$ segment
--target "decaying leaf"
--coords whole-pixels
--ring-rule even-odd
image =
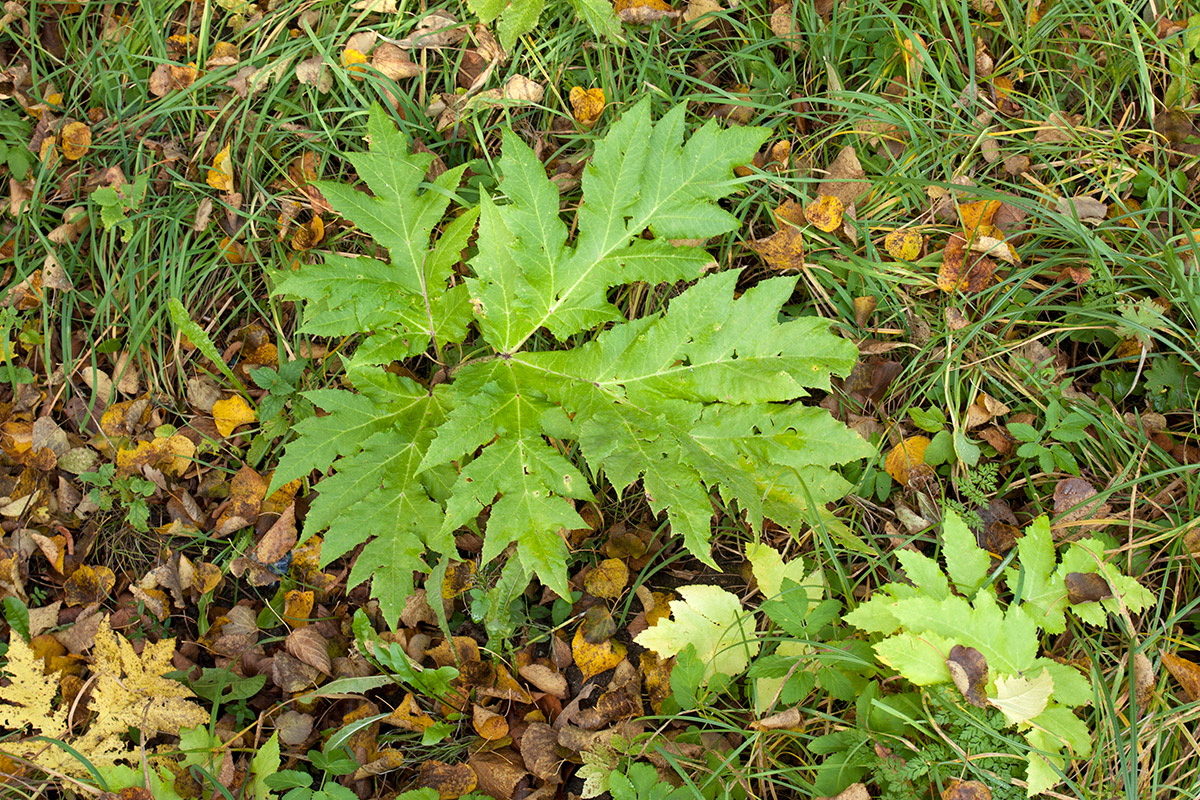
[[[987,705],[986,686],[988,679],[988,665],[982,653],[977,649],[956,644],[949,652],[947,664],[950,674],[955,685],[970,704],[982,708]]]
[[[924,237],[917,230],[906,228],[890,232],[885,238],[884,247],[887,253],[897,260],[913,261],[919,257],[924,246]]]
[[[64,585],[64,593],[67,606],[85,606],[103,601],[115,585],[116,577],[112,570],[105,566],[96,566],[82,565],[73,572]]]
[[[853,146],[845,146],[828,168],[826,177],[819,185],[818,191],[820,195],[833,196],[841,200],[844,208],[850,207],[864,194],[871,190],[871,184],[864,179],[865,175]]]
[[[990,788],[980,781],[972,780],[965,781],[957,778],[951,778],[941,796],[942,800],[992,800],[992,793]]]
[[[804,208],[804,216],[808,222],[824,232],[833,232],[841,226],[843,214],[846,208],[843,202],[839,197],[831,195],[822,195]]]
[[[803,38],[797,27],[795,13],[792,3],[786,2],[775,8],[770,18],[770,26],[772,33],[783,41],[792,51],[800,51],[803,47]]]
[[[570,90],[569,97],[574,118],[581,128],[587,130],[591,128],[599,118],[605,107],[606,101],[604,90],[598,86],[586,90],[576,85]]]
[[[629,570],[623,561],[615,558],[610,558],[602,561],[586,574],[584,584],[586,591],[595,596],[607,599],[615,599],[622,594],[629,578]]]
[[[470,792],[476,788],[478,780],[474,771],[467,763],[449,764],[435,760],[423,761],[419,770],[418,785],[423,788],[433,788],[442,800],[452,800]]]
[[[680,12],[676,11],[664,0],[615,0],[614,6],[618,19],[628,24],[643,25],[663,19],[674,19],[680,16]]]
[[[229,193],[234,191],[234,185],[233,170],[231,158],[230,145],[226,144],[215,156],[212,164],[208,170],[206,180],[209,186],[222,192]]]
[[[86,123],[75,121],[64,126],[61,132],[62,150],[64,157],[72,161],[80,159],[89,151],[92,140],[92,133],[90,128]]]
[[[992,259],[975,253],[969,248],[967,237],[956,232],[951,234],[943,251],[943,261],[939,270],[937,282],[938,288],[945,292],[960,291],[970,293],[976,293],[990,286],[993,281],[996,265]]]
[[[760,255],[772,269],[779,270],[798,269],[804,265],[804,249],[801,228],[805,223],[803,206],[789,199],[774,211],[778,231],[768,237],[750,242],[749,247]]]
[[[1081,603],[1097,601],[1114,596],[1111,588],[1103,576],[1095,572],[1081,573],[1072,572],[1066,574],[1064,578],[1067,589],[1067,598],[1069,603],[1073,605]]]
[[[924,463],[924,453],[931,440],[927,437],[918,435],[907,438],[890,450],[885,459],[885,469],[892,478],[902,485],[907,486],[912,471],[916,466]]]
[[[1162,655],[1162,663],[1178,683],[1187,699],[1191,702],[1200,701],[1200,664],[1165,651]]]

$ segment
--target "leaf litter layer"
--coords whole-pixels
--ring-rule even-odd
[[[1172,586],[1165,609],[1047,651],[1051,659],[1094,662],[1106,694],[1082,714],[1094,730],[1123,731],[1126,703],[1143,713],[1140,747],[1154,756],[1136,775],[1103,736],[1096,757],[1070,765],[1070,792],[1100,796],[1118,779],[1167,792],[1188,762],[1170,738],[1177,700],[1194,700],[1189,519],[1195,458],[1194,155],[1189,18],[1135,19],[1123,5],[973,6],[969,14],[851,3],[680,9],[619,9],[628,49],[594,48],[591,29],[553,8],[529,41],[503,49],[459,7],[413,17],[367,3],[352,14],[222,7],[213,30],[182,11],[168,40],[157,19],[100,17],[94,30],[72,11],[16,15],[8,24],[40,33],[34,63],[10,62],[14,94],[8,239],[7,369],[12,394],[4,426],[9,530],[0,567],[11,630],[36,638],[65,698],[88,674],[90,634],[104,617],[153,641],[179,637],[178,667],[198,666],[190,684],[223,718],[212,735],[184,737],[185,767],[204,766],[224,788],[262,786],[279,752],[297,754],[360,795],[417,780],[448,796],[475,788],[497,797],[566,779],[623,793],[647,778],[628,761],[648,758],[628,720],[684,700],[725,738],[703,743],[725,757],[713,765],[682,728],[661,739],[650,764],[721,783],[731,775],[785,792],[920,792],[946,773],[912,758],[854,698],[872,694],[867,668],[755,675],[752,707],[728,694],[696,696],[696,659],[658,660],[631,641],[678,602],[664,589],[712,582],[735,589],[743,579],[685,560],[660,570],[676,529],[637,500],[645,492],[667,504],[605,432],[612,394],[571,392],[614,367],[610,389],[713,403],[706,382],[656,385],[626,361],[620,324],[588,346],[571,335],[606,319],[637,319],[666,338],[679,290],[635,284],[594,294],[579,318],[518,343],[535,321],[559,322],[544,294],[519,286],[522,303],[477,325],[494,353],[529,352],[529,359],[453,372],[453,365],[488,353],[445,353],[456,329],[508,289],[448,251],[458,241],[475,248],[469,214],[435,219],[444,285],[466,287],[429,305],[367,307],[354,331],[374,331],[385,314],[441,339],[435,368],[417,339],[371,355],[369,344],[295,335],[290,306],[271,307],[263,270],[378,252],[335,209],[318,177],[349,183],[369,101],[391,105],[405,142],[430,157],[420,177],[439,183],[458,209],[482,206],[508,227],[519,193],[500,183],[508,126],[526,134],[525,174],[544,170],[564,194],[531,193],[528,220],[578,219],[561,240],[578,253],[589,203],[575,210],[604,142],[650,85],[688,106],[687,133],[713,117],[730,131],[750,122],[773,131],[761,150],[741,156],[746,182],[724,200],[730,231],[701,245],[721,266],[743,269],[719,311],[733,318],[767,271],[799,278],[799,292],[779,301],[788,326],[820,310],[863,354],[823,403],[882,452],[844,475],[859,497],[798,542],[768,523],[764,536],[833,568],[832,598],[864,600],[912,546],[932,555],[942,504],[956,505],[986,548],[1001,557],[1038,513],[1054,512],[1056,539],[1096,532],[1150,588]],[[395,362],[381,380],[427,396],[464,394],[444,455],[457,471],[473,447],[570,463],[578,489],[597,477],[631,486],[574,502],[571,534],[498,570],[502,538],[439,534],[451,560],[427,563],[446,589],[442,603],[395,590],[383,616],[402,623],[386,659],[348,619],[366,596],[342,588],[371,572],[372,556],[352,550],[368,527],[332,548],[311,535],[322,514],[299,484],[270,475],[293,428],[320,421],[342,369],[342,358]],[[458,669],[457,702],[420,676],[399,691],[345,683],[316,709],[288,710],[276,703],[371,670],[404,675],[409,653],[433,671]],[[94,81],[82,92],[50,56],[87,49],[102,34],[111,45],[79,74],[120,74],[151,37],[162,43],[146,84]],[[722,565],[742,560],[743,519],[701,508],[694,496],[690,544]],[[550,398],[566,421],[518,408],[491,434],[478,413],[547,369],[567,377]],[[874,760],[848,761],[853,746],[804,733],[803,719],[831,712],[873,739]],[[528,574],[562,559],[574,603],[521,595]],[[799,640],[835,641],[853,658],[872,658],[814,621],[770,657],[811,659]],[[957,763],[970,728],[939,705],[930,714],[949,738],[946,763]],[[528,643],[506,662],[472,654],[469,634]],[[634,582],[591,578],[587,551],[627,565]],[[476,515],[515,479],[502,471],[457,513]],[[323,715],[347,726],[347,762],[311,724]],[[1063,581],[1077,601],[1104,590],[1081,568]],[[419,468],[427,442],[402,441],[386,456]],[[1013,790],[999,762],[976,776],[992,792]],[[1178,654],[1156,639],[1168,619],[1184,621]],[[780,626],[808,618],[802,603],[766,616]],[[631,244],[650,250],[676,235],[667,227]],[[444,484],[420,487],[434,501],[454,494],[449,467]],[[754,508],[744,476],[728,476],[744,488],[730,512]],[[260,714],[273,736],[237,739]],[[136,771],[110,774],[110,787],[145,778]],[[167,337],[167,298],[184,300]],[[554,452],[522,449],[551,431]],[[29,262],[27,242],[58,245]],[[760,487],[764,517],[785,521]],[[552,738],[528,716],[563,724]],[[739,760],[739,746],[768,758]],[[895,447],[923,435],[925,448]]]

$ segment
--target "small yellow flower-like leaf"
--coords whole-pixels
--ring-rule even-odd
[[[924,237],[914,229],[901,229],[893,231],[886,236],[884,246],[887,253],[894,259],[906,261],[912,261],[918,258],[924,243]]]
[[[87,124],[80,122],[71,122],[64,126],[61,133],[63,157],[73,161],[82,158],[90,148],[92,140],[92,133],[90,128]]]
[[[230,152],[230,145],[226,144],[217,154],[207,174],[207,183],[213,188],[226,193],[234,191],[234,184],[233,171]]]
[[[356,79],[361,80],[366,71],[363,65],[367,63],[368,59],[365,54],[356,49],[347,47],[342,53],[341,58],[343,67],[347,69]]]
[[[833,232],[841,225],[845,207],[844,203],[840,198],[830,195],[821,195],[818,199],[804,208],[804,215],[808,222],[824,232]]]
[[[885,460],[885,469],[892,478],[902,485],[907,485],[911,470],[916,466],[923,463],[924,452],[930,443],[930,439],[924,436],[913,436],[906,439],[889,452]]]
[[[224,437],[228,437],[240,425],[255,421],[256,417],[255,411],[238,394],[216,402],[213,407],[213,418],[219,433]]]
[[[598,119],[606,105],[606,98],[603,89],[598,87],[585,90],[581,87],[576,86],[570,90],[569,99],[571,104],[574,117],[581,127],[587,129],[592,127]]]

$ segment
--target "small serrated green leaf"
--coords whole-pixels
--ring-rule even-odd
[[[984,582],[990,573],[991,561],[989,554],[978,546],[976,538],[955,510],[947,510],[944,516],[942,531],[943,552],[949,577],[960,592],[968,596],[972,595]]]

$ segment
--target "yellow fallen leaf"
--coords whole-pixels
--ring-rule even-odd
[[[62,146],[62,151],[65,158],[74,161],[83,157],[90,148],[92,140],[92,133],[90,127],[86,124],[78,121],[66,124],[61,132]]]
[[[255,412],[239,394],[216,402],[213,407],[213,418],[219,433],[224,437],[228,437],[239,425],[245,424],[255,421],[256,416]]]
[[[845,208],[843,201],[838,197],[830,195],[821,195],[818,199],[805,207],[804,214],[808,222],[824,232],[834,232],[841,224]]]
[[[207,174],[207,184],[218,191],[229,193],[234,191],[234,182],[230,151],[230,145],[226,144],[217,154]]]
[[[347,69],[355,79],[361,80],[365,74],[366,70],[363,65],[367,63],[368,59],[365,54],[356,49],[349,47],[342,51],[341,59],[343,67]]]
[[[584,578],[584,585],[587,592],[598,597],[609,599],[616,599],[622,594],[629,578],[629,569],[622,560],[614,558],[610,558],[602,561],[593,568]]]
[[[890,232],[885,238],[884,248],[891,257],[898,260],[912,261],[918,258],[924,243],[924,237],[914,229],[901,229]]]
[[[587,641],[581,624],[574,637],[572,643],[572,654],[575,662],[581,671],[585,680],[615,667],[624,659],[627,650],[622,643],[605,640],[596,645]]]
[[[930,439],[924,436],[912,436],[893,448],[885,458],[885,469],[892,478],[902,485],[907,485],[910,475],[910,471],[916,466],[923,463],[924,452],[930,443]]]
[[[606,99],[603,89],[598,87],[587,89],[577,86],[570,90],[569,99],[571,104],[574,117],[581,127],[589,129],[595,124],[605,107]]]

